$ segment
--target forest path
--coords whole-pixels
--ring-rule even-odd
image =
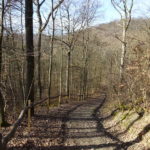
[[[68,115],[65,120],[64,125],[62,137],[62,140],[64,147],[65,145],[64,149],[73,150],[79,149],[88,150],[101,149],[105,149],[109,150],[114,149],[115,143],[118,142],[119,142],[119,140],[108,136],[104,131],[103,125],[102,125],[100,119],[99,121],[100,113],[100,109],[105,101],[105,98],[94,98],[96,99],[91,99],[91,100],[84,103],[77,107],[75,110],[68,114]]]
[[[103,125],[104,118],[101,117],[101,109],[105,103],[106,99],[105,94],[99,98],[92,98],[86,101],[82,102],[78,102],[71,104],[67,104],[62,106],[58,108],[53,109],[49,112],[45,113],[45,114],[38,112],[38,114],[33,118],[32,122],[32,126],[30,134],[22,133],[20,128],[15,139],[9,144],[10,150],[15,150],[13,149],[20,150],[29,149],[35,150],[33,149],[40,150],[125,150],[133,143],[125,143],[119,140],[118,138],[107,131]]]

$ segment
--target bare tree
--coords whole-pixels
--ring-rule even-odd
[[[96,12],[99,7],[98,3],[96,2],[98,1],[89,0],[85,0],[81,10],[81,16],[83,24],[82,36],[83,50],[83,63],[82,80],[83,84],[82,86],[83,90],[82,88],[83,94],[82,92],[83,96],[83,98],[84,100],[88,92],[87,91],[88,72],[88,65],[89,57],[90,53],[89,55],[90,47],[89,49],[90,37],[90,25],[95,18],[95,16]]]
[[[62,80],[63,66],[63,53],[64,49],[63,44],[61,41],[61,51],[60,62],[60,70],[59,83],[59,106],[61,104],[62,94]],[[60,9],[60,15],[61,29],[61,40],[62,42],[63,40],[64,35],[63,26],[62,17],[62,13]]]
[[[52,78],[53,64],[53,58],[54,44],[55,30],[55,23],[56,15],[57,11],[54,15],[54,0],[51,0],[52,4],[52,30],[51,43],[50,47],[49,60],[49,78],[48,83],[49,81],[48,89],[49,103],[49,107],[50,105],[50,98],[51,94],[52,82]]]
[[[3,36],[4,26],[3,28],[4,22],[4,0],[2,0],[1,4],[0,5],[1,6],[0,11],[0,16],[1,14],[0,18],[1,16],[0,21],[0,83],[2,78],[2,76],[1,78],[2,70],[2,46]],[[1,125],[5,122],[4,111],[4,99],[3,98],[1,88],[0,90],[0,125]]]
[[[33,38],[33,2],[32,0],[28,1],[30,0],[25,0],[25,21],[26,37],[26,47],[27,59],[26,57],[27,61],[27,65],[26,82],[26,100],[31,100],[32,103],[34,103],[34,55]],[[31,112],[33,116],[34,114],[34,108],[32,106]]]
[[[71,80],[72,73],[72,53],[75,47],[75,45],[79,36],[80,32],[81,29],[82,31],[82,23],[84,22],[81,22],[80,17],[81,17],[80,13],[76,13],[80,11],[79,10],[72,1],[69,0],[64,2],[62,9],[62,21],[64,33],[68,34],[66,35],[62,42],[62,39],[59,40],[67,47],[66,52],[67,50],[67,55],[66,72],[66,96],[67,94],[69,98],[70,97],[71,83],[72,78]]]
[[[5,117],[5,112],[4,110],[5,106],[3,94],[2,78],[2,60],[3,54],[2,56],[3,52],[2,48],[3,44],[4,28],[4,19],[6,4],[5,6],[5,2],[6,1],[2,0],[0,4],[0,126],[6,126],[10,125],[6,122]]]
[[[46,19],[45,23],[43,23],[43,21],[41,13],[41,9],[46,0],[41,0],[43,1],[37,0],[33,3],[37,6],[37,11],[36,9],[37,14],[39,27],[38,28],[38,40],[37,44],[38,56],[38,79],[39,95],[41,100],[42,96],[42,89],[41,74],[41,50],[42,34],[43,32],[47,26],[52,15],[54,11],[58,9],[61,4],[62,4],[64,0],[59,0],[58,4],[54,6],[53,7],[53,8],[49,13]],[[52,5],[54,5],[53,3]]]
[[[122,39],[117,36],[116,37],[122,44],[122,48],[120,62],[120,81],[124,80],[123,79],[123,75],[125,66],[125,62],[127,49],[127,32],[129,28],[131,20],[132,14],[132,10],[134,2],[134,0],[111,0],[111,2],[113,6],[120,15],[122,24]]]

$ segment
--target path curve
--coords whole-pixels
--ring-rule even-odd
[[[115,136],[108,132],[103,125],[103,119],[101,115],[101,110],[106,100],[106,96],[104,95],[100,98],[92,98],[89,100],[82,102],[78,102],[71,104],[64,105],[58,108],[52,110],[44,115],[40,113],[34,117],[33,124],[33,128],[30,135],[22,135],[21,136],[19,132],[15,140],[21,139],[21,141],[27,139],[27,142],[22,146],[15,146],[16,150],[32,149],[41,150],[125,150],[134,143],[132,142],[125,143],[121,141]],[[11,147],[10,150],[14,150]]]

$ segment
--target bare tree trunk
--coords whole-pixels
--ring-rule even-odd
[[[83,50],[84,52],[84,59],[83,74],[83,98],[84,100],[86,96],[87,84],[87,79],[88,71],[87,67],[88,63],[88,58],[89,44],[89,31],[86,32],[88,32],[87,35],[87,37],[83,32],[83,44],[85,39],[85,45]],[[87,27],[89,27],[88,21],[88,17],[87,20]]]
[[[59,104],[61,104],[62,92],[62,78],[63,64],[63,47],[61,50],[61,56],[60,69],[59,83]]]
[[[41,100],[42,97],[42,89],[41,76],[41,38],[42,34],[41,36],[41,31],[39,31],[38,40],[38,48],[37,46],[38,54],[38,82],[39,92],[39,96]],[[40,29],[39,28],[39,30],[40,30]]]
[[[71,51],[68,51],[67,56],[67,62],[66,75],[66,93],[69,98],[70,95],[70,69],[71,55]]]
[[[123,21],[123,28],[122,32],[123,30],[122,35],[122,48],[120,62],[121,62],[120,67],[120,77],[121,83],[123,80],[123,76],[125,64],[126,50],[127,50],[126,45],[126,31],[127,33],[126,28],[126,23],[127,22]]]
[[[62,80],[63,66],[63,50],[64,50],[62,41],[63,41],[64,32],[63,29],[63,24],[62,13],[60,9],[60,15],[61,29],[61,55],[60,68],[59,84],[59,106],[61,104],[62,96]]]
[[[84,59],[83,74],[83,100],[84,100],[86,96],[87,84],[87,78],[88,72],[87,68],[88,62],[88,53],[89,47],[88,49],[89,39],[89,30],[88,32],[87,30],[88,34],[85,40],[86,40],[85,44],[84,53]],[[88,28],[88,24],[87,22],[87,26]]]
[[[20,14],[21,12],[20,16],[21,14],[21,21],[20,19],[21,23],[21,41],[22,51],[24,51],[24,43],[23,30],[24,29],[23,22],[23,1],[20,1],[20,3],[21,7],[20,5],[21,9]]]
[[[2,93],[2,88],[1,86],[2,82],[1,84],[2,80],[2,45],[3,39],[4,25],[4,0],[2,0],[1,4],[0,5],[1,5],[0,16],[1,17],[0,20],[0,126],[3,126],[5,123],[4,107],[4,99]]]
[[[53,53],[53,43],[51,46],[50,52],[50,56],[49,60],[50,58],[49,63],[49,83],[48,90],[49,104],[48,103],[49,107],[51,102],[50,101],[51,93],[52,81],[52,77],[53,63],[52,65],[53,61],[53,55],[52,57]]]
[[[118,2],[117,0],[111,0],[111,2],[113,6],[120,15],[122,23],[122,39],[120,39],[120,38],[116,36],[116,37],[120,42],[121,40],[122,46],[121,56],[120,63],[120,83],[124,82],[123,81],[123,77],[125,65],[125,60],[127,48],[127,39],[126,35],[130,25],[132,14],[132,10],[134,2],[134,0],[130,0],[130,4],[129,6],[127,1],[122,1]]]
[[[0,126],[5,126],[5,119],[4,106],[4,100],[1,90],[0,93]]]
[[[49,107],[51,102],[50,101],[51,94],[52,82],[52,78],[53,64],[53,57],[54,43],[55,29],[55,23],[54,8],[54,0],[51,0],[52,4],[52,25],[53,23],[52,31],[51,44],[50,53],[49,68],[49,85],[48,90],[49,104],[48,103]]]
[[[85,65],[83,69],[83,98],[84,100],[86,96],[87,86],[87,66]]]
[[[26,45],[27,61],[27,71],[26,78],[27,82],[26,89],[26,100],[31,100],[31,103],[34,103],[34,55],[33,38],[33,2],[32,0],[28,1],[30,0],[25,0],[25,21],[26,37]],[[31,110],[31,114],[34,115],[34,107],[32,107]]]
[[[41,48],[42,36],[42,32],[44,31],[48,24],[51,16],[54,17],[52,16],[54,11],[58,9],[63,2],[65,0],[60,0],[58,4],[55,6],[54,7],[54,2],[52,2],[53,7],[51,11],[49,13],[44,24],[43,23],[41,15],[41,11],[40,10],[45,1],[46,0],[39,1],[41,0],[36,0],[35,3],[35,4],[37,7],[37,13],[39,26],[38,35],[38,41],[37,45],[38,55],[38,81],[39,95],[41,100],[42,96],[42,88],[41,73]]]
[[[24,46],[24,36],[23,29],[24,31],[23,18],[23,1],[20,1],[20,3],[21,7],[20,5],[21,9],[20,11],[21,15],[20,13],[21,18],[20,23],[21,21],[21,45],[22,51],[23,53],[25,51]],[[25,94],[26,96],[25,91],[25,71],[24,62],[22,65],[21,77],[22,75],[22,88],[23,100],[24,106],[25,104],[25,100],[26,102],[25,98]]]
[[[42,21],[40,9],[42,5],[41,4],[43,4],[44,0],[42,3],[39,2],[39,0],[37,0],[37,9],[38,23],[39,24],[38,31],[38,39],[37,44],[38,58],[38,82],[39,94],[40,100],[42,97],[42,90],[41,75],[41,49],[42,35]]]
[[[72,68],[73,64],[73,56],[71,52],[70,54],[70,67],[69,72],[70,70],[70,74],[69,85],[70,83],[69,88],[69,99],[71,99],[71,96],[75,95],[74,94],[73,88],[74,90],[73,83],[74,85],[73,80],[73,66]],[[72,51],[73,51],[73,50],[72,49]]]
[[[13,87],[14,83],[12,79],[11,71],[10,73],[9,71],[9,76],[10,86],[12,94],[13,97],[11,97],[13,101],[13,107],[14,117],[16,114],[16,102],[17,98],[15,97],[20,96],[15,94],[15,89],[17,89]],[[15,40],[14,33],[12,25],[12,9],[10,6],[9,11],[9,24],[11,33],[12,43],[12,48],[15,49]],[[17,70],[19,74],[19,76],[20,90],[23,86],[22,85],[21,79],[20,68],[18,63],[17,61],[17,65],[16,65],[18,70]],[[9,63],[9,67],[10,69],[12,64],[10,63]],[[12,75],[13,73],[14,72],[16,71],[14,70],[12,70]],[[19,92],[20,93],[23,91]]]
[[[82,100],[83,90],[83,70],[81,68],[80,77],[80,87],[79,96],[79,100]]]

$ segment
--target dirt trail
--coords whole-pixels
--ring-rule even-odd
[[[121,147],[124,143],[110,133],[106,131],[104,127],[103,126],[100,115],[100,110],[103,105],[105,102],[105,98],[103,97],[104,98],[100,98],[92,99],[82,104],[69,113],[67,115],[64,120],[62,130],[63,134],[61,138],[62,140],[62,146],[60,147],[55,146],[51,147],[51,148],[55,150],[57,149],[80,150],[97,150],[101,149],[106,150],[104,149],[111,150],[116,149],[120,150],[122,149],[126,149],[123,145],[121,149]]]
[[[98,121],[97,118],[97,114],[99,114],[99,107],[102,106],[104,99],[93,99],[88,102],[82,105],[68,115],[68,120],[66,124],[66,135],[64,135],[66,139],[65,138],[64,144],[65,146],[69,146],[71,150],[72,149],[98,149],[103,147],[104,150],[105,146],[107,149],[112,149],[108,144],[108,146],[105,144],[110,143],[114,143],[115,141],[105,135],[105,132],[101,131],[99,126],[101,126]]]
[[[106,101],[106,97],[102,96],[101,98],[93,98],[88,101],[65,105],[58,108],[54,109],[45,115],[41,114],[36,115],[33,121],[33,125],[32,132],[28,135],[20,135],[20,132],[18,133],[16,138],[10,143],[10,147],[15,144],[11,149],[19,149],[24,150],[22,149],[51,150],[125,150],[132,145],[137,142],[138,139],[132,140],[134,141],[124,143],[124,142],[119,140],[116,136],[111,133],[103,126],[103,122],[104,118],[101,117],[101,109]],[[14,143],[20,138],[21,142],[26,139],[26,143],[23,145]]]

